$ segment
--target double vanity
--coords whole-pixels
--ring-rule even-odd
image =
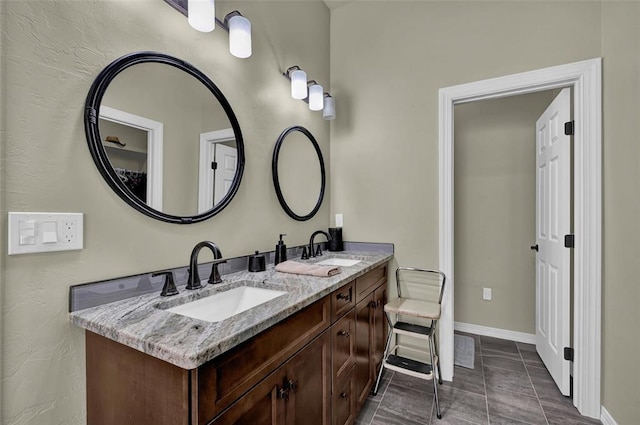
[[[387,331],[383,311],[387,282],[387,264],[393,254],[380,252],[368,253],[346,251],[323,256],[307,261],[340,266],[341,274],[324,278],[280,273],[269,267],[263,273],[238,272],[223,276],[223,282],[193,291],[181,290],[179,295],[171,297],[148,294],[73,312],[70,316],[73,323],[86,330],[87,424],[253,424],[352,424],[371,390],[382,355]]]

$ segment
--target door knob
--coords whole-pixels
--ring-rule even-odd
[[[536,245],[534,245],[530,246],[530,249],[535,251],[538,252],[539,248],[537,243]]]

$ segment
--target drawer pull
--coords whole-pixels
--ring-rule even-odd
[[[348,397],[350,395],[346,392],[343,392],[339,395],[341,396],[339,397],[344,399]]]
[[[346,295],[342,293],[338,293],[336,296],[337,299],[339,300],[343,300],[350,301],[351,299],[351,295],[349,294]]]
[[[338,332],[338,335],[341,336],[350,337],[350,333],[346,331],[342,330]]]
[[[278,397],[286,401],[290,400],[289,399],[289,392],[288,388],[278,388],[277,391]]]

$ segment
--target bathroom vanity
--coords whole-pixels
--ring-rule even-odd
[[[270,424],[341,425],[352,424],[371,390],[382,357],[387,329],[383,312],[387,283],[387,263],[393,256],[384,252],[364,255],[341,255],[360,260],[356,265],[341,268],[341,274],[328,278],[320,278],[277,273],[270,267],[264,272],[231,274],[227,283],[207,287],[196,294],[187,290],[172,299],[149,295],[70,313],[71,321],[86,329],[87,419],[89,425],[104,424],[245,424],[250,425]],[[281,290],[287,293],[215,324],[166,311],[172,306],[228,290],[239,285]]]

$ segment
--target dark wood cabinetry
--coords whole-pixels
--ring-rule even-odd
[[[382,266],[352,281],[325,297],[193,371],[183,369],[88,331],[86,335],[87,399],[87,420],[89,425],[203,425],[207,424],[224,425],[352,425],[374,382],[384,347],[386,331],[382,310],[386,292],[386,266]]]

